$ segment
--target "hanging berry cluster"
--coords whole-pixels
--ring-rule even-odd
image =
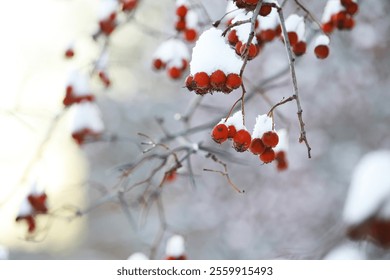
[[[36,229],[36,219],[37,215],[42,214],[47,214],[48,210],[46,203],[47,197],[46,193],[43,191],[37,190],[36,185],[34,184],[28,195],[22,203],[20,207],[19,212],[16,218],[16,222],[25,221],[28,227],[28,233],[33,233]]]
[[[253,11],[256,7],[259,1],[260,0],[233,0],[238,8],[243,8],[249,11]],[[260,9],[260,10],[259,14],[262,16],[267,16],[271,11],[271,6],[267,4],[274,2],[275,1],[269,0],[263,0],[263,3]]]
[[[223,119],[213,128],[211,136],[215,142],[221,144],[229,139],[233,141],[233,148],[238,152],[244,152],[248,150],[253,154],[259,156],[259,159],[264,163],[269,163],[276,160],[278,170],[285,170],[287,166],[286,154],[287,150],[287,133],[282,130],[279,138],[279,133],[274,129],[272,118],[267,115],[259,115],[256,119],[256,123],[252,135],[249,132],[242,122],[243,118],[241,110],[234,114],[234,115],[227,119]]]
[[[357,13],[359,8],[358,4],[356,0],[328,0],[327,4],[326,4],[322,18],[322,28],[325,33],[332,33],[334,29],[345,30],[349,30],[353,28],[355,24],[353,16]]]
[[[306,53],[306,48],[305,29],[305,25],[304,18],[295,14],[291,14],[286,20],[286,28],[289,41],[293,51],[296,56],[300,56]]]
[[[198,15],[194,10],[190,8],[190,4],[188,0],[176,0],[176,13],[177,17],[175,27],[178,32],[182,33],[185,40],[189,42],[193,42],[197,39],[198,35],[199,24]]]

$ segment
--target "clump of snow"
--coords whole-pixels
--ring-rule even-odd
[[[90,94],[90,90],[89,79],[87,75],[77,70],[70,70],[68,76],[68,78],[66,84],[68,86],[72,86],[72,94],[77,97],[88,95]]]
[[[108,19],[111,14],[116,12],[118,8],[118,4],[119,2],[115,0],[100,0],[98,12],[98,19],[100,20],[104,20]]]
[[[166,247],[166,255],[168,256],[175,257],[179,257],[185,254],[185,243],[184,238],[180,235],[173,235],[168,241]]]
[[[233,28],[232,29],[232,30],[236,30],[236,34],[238,38],[241,42],[245,43],[247,42],[251,32],[251,22],[247,23],[241,24]],[[253,12],[252,12],[245,13],[241,13],[234,17],[234,18],[231,23],[235,23],[241,21],[250,20],[253,16]],[[258,43],[256,37],[253,37],[252,42],[254,44]]]
[[[363,157],[355,168],[353,174],[347,198],[345,204],[343,215],[344,220],[347,224],[352,225],[358,224],[375,215],[377,215],[382,218],[389,219],[390,215],[390,151],[384,150],[371,152]]]
[[[71,109],[73,114],[72,116],[71,129],[71,133],[77,132],[81,131],[85,129],[89,129],[95,133],[102,133],[104,129],[104,125],[102,120],[100,111],[98,107],[95,103],[83,101],[84,102],[74,104]]]
[[[350,243],[346,244],[343,244],[335,248],[328,253],[324,258],[324,260],[363,260],[367,259],[366,254],[359,248],[358,244]]]
[[[247,130],[243,123],[243,115],[241,110],[235,113],[226,120],[226,118],[224,118],[217,124],[221,124],[222,123],[226,125],[227,126],[233,125],[236,129],[237,131],[242,130],[242,129]]]
[[[256,118],[256,120],[252,135],[252,139],[255,138],[261,138],[265,132],[272,131],[273,126],[273,122],[271,117],[270,117],[266,114],[262,114],[264,115],[258,115]]]
[[[18,214],[19,217],[23,217],[31,215],[33,213],[33,209],[30,203],[27,198],[27,196],[26,195],[22,202],[19,209]]]
[[[277,131],[278,137],[279,137],[279,141],[277,145],[274,149],[275,152],[283,151],[287,152],[289,147],[288,134],[288,133],[286,129],[281,129]]]
[[[109,58],[109,54],[107,48],[100,56],[96,62],[96,68],[99,70],[103,70],[107,68]]]
[[[8,260],[9,258],[9,250],[4,246],[0,245],[0,260]]]
[[[210,75],[217,70],[222,70],[225,74],[234,73],[239,73],[242,65],[242,61],[236,54],[234,50],[227,44],[222,36],[222,31],[213,27],[212,27],[201,34],[193,49],[191,62],[190,63],[190,73],[193,75],[199,72],[205,72]]]
[[[305,25],[304,18],[301,16],[296,15],[298,14],[291,14],[286,20],[285,25],[286,23],[286,28],[287,32],[296,32],[299,41],[304,41],[305,39]]]
[[[228,22],[238,15],[239,14],[243,13],[243,10],[239,9],[233,1],[228,1],[228,3],[226,9],[226,21]]]
[[[176,0],[176,7],[179,7],[183,5],[185,6],[189,6],[189,1],[187,0]]]
[[[197,29],[199,24],[198,14],[193,10],[189,10],[187,13],[185,18],[186,22],[186,28],[189,29]]]
[[[324,10],[321,21],[323,23],[327,23],[331,21],[331,19],[332,15],[336,14],[339,12],[344,10],[344,8],[342,5],[340,0],[328,0],[324,9]]]
[[[315,47],[316,46],[323,45],[328,46],[330,44],[330,40],[329,36],[325,35],[320,35],[318,36],[317,36],[314,42]]]
[[[181,40],[175,39],[171,39],[164,42],[158,47],[153,56],[156,60],[157,57],[163,61],[167,62],[173,59],[178,58],[183,59],[181,58],[188,60],[190,56],[187,46]]]
[[[128,260],[148,260],[149,258],[144,254],[140,252],[135,252],[137,253],[134,253],[128,257]]]
[[[44,190],[41,185],[40,185],[35,181],[30,185],[30,189],[29,194],[36,195],[40,195],[44,193]]]
[[[279,26],[280,22],[278,14],[276,10],[277,9],[272,9],[269,15],[265,17],[260,17],[259,22],[260,22],[259,27],[260,30],[269,30],[269,29],[273,30],[277,28]]]

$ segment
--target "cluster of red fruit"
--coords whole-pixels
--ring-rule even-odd
[[[353,16],[357,13],[359,8],[358,3],[354,0],[329,0],[325,8],[324,15],[322,22],[322,28],[325,33],[331,33],[336,28],[340,30],[350,30],[354,27],[355,23]]]
[[[233,0],[238,8],[243,8],[247,10],[251,11],[255,10],[256,7],[259,1],[260,0]],[[260,13],[258,13],[262,16],[267,16],[271,11],[272,5],[271,7],[270,3],[266,3],[269,1],[263,1],[262,5],[260,9]]]
[[[261,44],[255,43],[257,44],[251,43],[248,48],[246,42],[242,42],[237,35],[237,31],[233,28],[228,34],[228,41],[230,45],[234,48],[236,53],[240,56],[243,57],[245,54],[245,49],[246,51],[248,56],[248,60],[251,60],[259,54],[261,48]]]
[[[28,226],[28,231],[29,233],[33,233],[35,231],[36,227],[36,216],[39,214],[45,214],[49,211],[46,205],[47,195],[43,192],[38,194],[34,193],[35,194],[29,194],[27,197],[27,201],[23,202],[27,204],[22,206],[23,208],[20,212],[16,219],[17,222],[25,220]]]
[[[219,91],[227,94],[236,89],[240,87],[242,83],[242,79],[238,74],[234,73],[230,73],[226,75],[222,70],[215,70],[210,76],[205,72],[199,72],[192,76],[192,75],[187,76],[185,83],[188,90],[193,91],[200,95],[203,95],[209,92]]]
[[[80,103],[84,101],[87,101],[92,102],[95,100],[95,96],[93,94],[89,93],[85,93],[76,91],[76,90],[72,84],[70,84],[66,86],[66,92],[65,96],[63,100],[63,103],[65,107],[68,107],[76,103]]]
[[[197,26],[198,22],[197,16],[195,12],[189,10],[188,3],[185,1],[179,1],[181,0],[177,1],[177,6],[176,10],[177,20],[175,24],[175,27],[178,32],[183,32],[183,38],[189,42],[193,42],[197,39],[198,35],[198,33],[196,29],[196,24]]]

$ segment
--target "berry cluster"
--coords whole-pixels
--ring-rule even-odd
[[[33,188],[24,201],[23,201],[16,219],[17,222],[21,221],[25,221],[28,226],[28,232],[33,233],[36,228],[36,216],[39,214],[47,214],[48,210],[46,203],[47,197],[46,193],[43,191],[37,191],[35,185],[33,185]]]
[[[96,36],[102,34],[106,36],[110,36],[111,34],[115,29],[117,25],[117,2],[113,1],[103,1],[100,6],[99,23],[98,21],[99,27],[98,34],[97,32]]]
[[[198,35],[198,17],[197,13],[189,8],[189,4],[187,0],[177,0],[176,3],[176,11],[177,19],[175,25],[176,30],[179,32],[183,32],[183,38],[189,42],[193,42],[197,39]]]
[[[287,134],[281,130],[282,140],[279,146],[279,133],[273,129],[272,119],[266,115],[257,116],[255,126],[252,135],[251,135],[242,123],[242,114],[240,110],[231,117],[227,119],[223,119],[213,128],[211,136],[214,141],[220,144],[229,139],[233,141],[233,148],[238,152],[244,152],[248,150],[259,157],[263,163],[269,163],[276,160],[278,170],[285,170],[287,167],[286,152]]]
[[[322,18],[322,28],[325,33],[331,33],[336,28],[340,30],[349,30],[354,27],[355,23],[353,16],[358,12],[358,3],[354,0],[328,0],[327,4],[326,4]]]
[[[255,9],[257,4],[258,4],[259,0],[233,0],[238,8],[243,8],[247,10],[252,11]],[[259,15],[266,17],[271,11],[272,6],[269,4],[273,2],[274,1],[267,0],[263,0],[262,6],[261,6]]]
[[[278,15],[276,9],[272,9],[270,13],[267,17],[261,17],[259,20],[259,25],[256,31],[256,36],[257,40],[260,45],[264,45],[266,43],[271,42],[276,38],[280,36],[281,36],[281,28]]]
[[[190,91],[194,91],[198,94],[203,95],[210,92],[220,91],[227,94],[241,86],[242,82],[240,75],[239,77],[240,68],[242,63],[241,60],[229,46],[222,36],[222,31],[215,28],[211,28],[203,33],[199,38],[193,50],[190,66],[190,74],[186,80],[186,86]]]
[[[291,14],[286,20],[286,27],[288,38],[293,51],[296,56],[300,56],[306,53],[306,49],[305,30],[305,25],[304,18],[295,14]]]
[[[189,56],[189,52],[185,44],[181,41],[177,39],[171,39],[162,43],[155,52],[153,56],[153,66],[155,70],[160,70],[167,69],[167,73],[170,78],[174,79],[178,79],[182,77],[183,72],[187,69],[188,65]]]

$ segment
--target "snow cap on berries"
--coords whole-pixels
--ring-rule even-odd
[[[115,13],[117,11],[118,7],[118,1],[114,0],[101,0],[99,4],[98,17],[99,20],[105,20],[109,18],[111,14]]]
[[[169,239],[166,246],[166,255],[168,256],[177,258],[184,255],[185,253],[185,243],[184,238],[180,235],[175,235],[170,238]]]
[[[137,253],[134,253],[128,257],[128,260],[148,260],[149,258],[144,254],[140,252],[135,252]]]
[[[186,18],[186,28],[189,29],[194,29],[196,30],[198,28],[199,24],[198,14],[193,10],[189,10],[187,13]]]
[[[287,32],[296,32],[296,33],[298,37],[298,41],[304,41],[305,39],[305,25],[304,18],[295,14],[291,14],[286,20],[286,28]]]
[[[277,12],[276,9],[272,9],[270,14],[269,15],[265,17],[262,17],[258,20],[260,21],[259,28],[261,30],[276,29],[280,23],[279,17]]]
[[[236,34],[238,37],[239,41],[245,43],[247,42],[251,32],[251,23],[249,22],[250,23],[245,23],[234,27],[232,30],[236,30]],[[231,23],[234,23],[240,21],[244,21],[252,18],[253,14],[253,12],[249,12],[247,13],[241,13],[234,17],[234,18]],[[253,37],[252,42],[254,44],[258,43],[256,37]],[[256,20],[259,20],[259,16],[258,19]]]
[[[224,124],[227,126],[231,126],[231,125],[235,127],[237,131],[242,130],[242,129],[246,130],[246,128],[243,124],[243,118],[242,111],[240,110],[235,113],[226,120],[226,118],[224,118],[217,124]]]
[[[28,202],[27,194],[24,199],[23,199],[19,208],[19,210],[17,216],[20,217],[25,217],[33,214],[34,211],[29,201]]]
[[[66,85],[72,87],[72,93],[75,97],[79,97],[83,96],[88,95],[90,94],[90,90],[89,79],[86,74],[81,72],[77,70],[70,70],[68,75],[68,79],[67,80]]]
[[[330,40],[329,36],[325,35],[320,35],[315,39],[314,44],[315,46],[322,45],[328,46],[330,44]]]
[[[176,7],[179,7],[184,5],[185,6],[189,6],[189,4],[190,4],[188,0],[176,0]]]
[[[235,2],[229,0],[226,9],[226,18],[225,16],[227,23],[228,23],[236,16],[241,13],[243,13],[243,11],[236,6]]]
[[[193,75],[199,72],[205,72],[210,75],[217,70],[222,70],[225,74],[234,73],[239,73],[242,65],[241,59],[236,55],[234,50],[229,47],[222,36],[222,31],[213,27],[212,27],[201,34],[193,49],[191,62],[190,63],[190,73]]]
[[[344,8],[342,5],[340,0],[328,0],[324,9],[324,10],[321,21],[323,23],[327,23],[331,21],[332,14],[333,15],[339,13],[339,12],[344,10]]]
[[[283,151],[287,152],[288,150],[289,144],[288,137],[288,133],[286,129],[279,129],[281,130],[277,130],[278,138],[279,136],[279,141],[277,145],[274,149],[275,152]]]
[[[75,104],[72,107],[73,112],[71,126],[71,133],[81,131],[85,129],[89,129],[94,133],[102,133],[104,129],[104,125],[102,120],[101,113],[98,107],[95,103],[91,102],[87,102],[83,101],[83,102]]]
[[[256,122],[253,130],[252,137],[253,138],[261,138],[265,132],[272,131],[273,129],[273,122],[271,117],[266,114],[262,114],[264,115],[258,115],[256,118]]]
[[[164,42],[158,47],[153,56],[154,58],[158,58],[165,62],[167,62],[175,58],[178,58],[189,59],[190,55],[186,45],[181,40],[175,39],[171,39]]]

